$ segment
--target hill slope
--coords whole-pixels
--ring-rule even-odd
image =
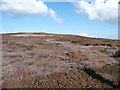
[[[119,82],[118,78],[119,68],[119,56],[114,58],[115,54],[118,50],[119,45],[118,40],[102,39],[84,37],[80,36],[70,35],[55,34],[39,33],[15,33],[13,34],[6,34],[2,35],[2,52],[3,60],[2,64],[3,82],[3,87],[6,88],[17,88],[17,87],[21,88],[25,87],[30,88],[30,87],[35,88],[68,88],[91,88],[89,87],[98,88],[113,88],[118,87],[118,82]]]

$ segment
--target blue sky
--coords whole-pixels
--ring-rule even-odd
[[[62,18],[63,22],[62,23],[58,23],[53,19],[49,16],[43,16],[38,14],[34,14],[28,15],[30,14],[25,15],[23,14],[14,13],[10,11],[4,12],[3,10],[2,17],[2,32],[6,32],[10,33],[17,32],[43,32],[52,33],[69,34],[74,34],[78,35],[83,34],[90,36],[93,36],[103,38],[117,38],[118,34],[118,23],[113,23],[105,21],[103,21],[95,19],[90,19],[86,14],[82,13],[76,13],[76,8],[73,3],[67,2],[47,2],[45,3],[44,3],[47,7],[55,11],[56,14],[61,18]]]

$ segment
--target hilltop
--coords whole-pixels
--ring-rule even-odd
[[[119,50],[120,44],[119,45],[120,40],[115,40],[99,38],[93,38],[80,36],[76,35],[72,35],[66,34],[67,35],[59,34],[37,33],[12,33],[10,34],[3,34],[2,37],[2,54],[3,60],[2,64],[3,82],[3,87],[6,88],[17,88],[15,87],[24,88],[24,87],[28,88],[32,87],[33,88],[83,88],[115,88],[119,86],[118,73],[119,75],[119,66],[120,54]]]

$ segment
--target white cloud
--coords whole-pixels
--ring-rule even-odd
[[[84,33],[81,33],[80,36],[83,36],[88,37],[88,35]]]
[[[63,21],[63,19],[58,17],[55,11],[51,9],[50,8],[50,12],[49,12],[51,17],[56,21],[59,23],[62,23]]]
[[[93,2],[90,3],[86,1],[88,0],[80,0],[79,2],[74,4],[77,9],[76,8],[76,12],[80,14],[83,13],[87,14],[90,19],[95,19],[108,22],[113,23],[114,22],[115,24],[118,20],[118,4],[119,0],[96,0]]]
[[[95,37],[97,36],[91,36],[84,33],[81,33],[80,36],[91,37],[97,38]]]
[[[30,15],[35,14],[39,14],[45,16],[49,16],[53,18],[56,22],[61,23],[62,23],[62,19],[59,17],[58,16],[54,10],[50,9],[45,5],[47,4],[44,4],[44,2],[40,0],[1,0],[0,3],[0,10],[5,11],[9,11],[14,13],[25,14],[32,14]]]

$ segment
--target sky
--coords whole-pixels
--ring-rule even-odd
[[[1,0],[0,4],[1,4],[0,10],[2,13],[2,26],[0,34],[1,33],[6,33],[25,32],[44,32],[48,33],[67,34],[72,34],[86,36],[91,37],[104,38],[108,38],[117,39],[118,37],[118,4],[119,0],[79,0],[76,2],[50,2],[45,2],[38,0],[19,0],[19,3],[18,0]]]

